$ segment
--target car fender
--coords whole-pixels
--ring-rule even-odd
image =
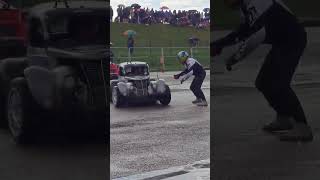
[[[69,102],[68,99],[73,97],[73,91],[76,85],[75,73],[76,73],[75,69],[70,66],[60,66],[52,70],[54,77],[54,83],[55,99],[57,108],[60,108],[67,104]]]
[[[24,75],[27,81],[31,94],[38,104],[47,109],[49,109],[53,108],[54,104],[54,83],[55,79],[54,74],[47,69],[39,66],[33,66],[26,68],[24,71]]]
[[[6,81],[11,81],[9,80],[16,78],[14,77],[19,77],[23,75],[23,72],[24,70],[27,66],[27,61],[24,59],[26,58],[9,58],[1,60],[0,65],[0,73],[1,79],[5,80]]]
[[[159,79],[156,83],[156,92],[160,94],[161,94],[165,93],[166,89],[166,84],[164,80],[163,79]]]
[[[73,84],[66,84],[66,78],[72,77],[73,78],[74,78],[75,72],[74,68],[73,68],[69,66],[60,66],[52,70],[53,74],[54,72],[55,78],[55,82],[58,89],[67,88],[71,88],[75,85],[73,82],[69,82]]]
[[[28,85],[32,95],[35,99],[38,104],[47,109],[56,109],[62,107],[65,101],[68,101],[63,97],[71,97],[71,90],[75,85],[74,81],[66,82],[66,79],[70,77],[73,79],[74,72],[73,68],[66,66],[62,66],[58,67],[51,71],[45,68],[38,66],[32,66],[25,69],[24,74],[28,83]]]
[[[117,85],[120,92],[123,96],[128,96],[129,92],[128,87],[127,89],[127,84],[123,82],[119,82]]]

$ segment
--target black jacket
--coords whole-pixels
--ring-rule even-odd
[[[305,31],[303,26],[299,22],[295,15],[285,6],[281,0],[242,0],[241,3],[240,10],[243,20],[239,27],[228,35],[220,40],[216,41],[217,44],[223,47],[232,45],[244,40],[248,38],[263,28],[264,28],[266,34],[264,43],[275,45],[293,45],[297,43],[302,42],[305,35]]]

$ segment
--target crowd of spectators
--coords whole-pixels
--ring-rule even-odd
[[[113,10],[111,6],[111,21],[124,23],[147,24],[145,25],[156,24],[169,24],[177,26],[193,26],[198,28],[202,28],[209,27],[210,23],[210,12],[209,8],[205,9],[201,12],[194,10],[188,10],[190,11],[182,10],[174,10],[164,9],[156,10],[147,8],[135,7],[130,6],[126,7],[123,5],[119,5],[116,10],[118,15],[113,20]]]

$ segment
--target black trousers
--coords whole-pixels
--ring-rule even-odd
[[[131,55],[132,55],[134,51],[134,47],[128,47],[130,54]]]
[[[301,38],[301,40],[296,43],[292,43],[292,45],[283,46],[273,46],[271,50],[267,56],[263,65],[257,77],[255,84],[258,90],[262,92],[264,96],[272,108],[280,115],[288,116],[293,117],[295,121],[300,122],[307,123],[305,114],[303,109],[295,93],[291,87],[291,81],[297,66],[306,46],[306,36]]]
[[[190,89],[197,98],[200,99],[206,100],[205,96],[202,90],[201,91],[201,87],[206,76],[206,72],[205,71],[201,74],[196,76],[195,77],[193,80],[191,84]]]

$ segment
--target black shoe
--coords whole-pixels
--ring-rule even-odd
[[[312,141],[313,139],[313,134],[311,128],[307,124],[303,123],[296,123],[294,126],[294,128],[286,133],[287,134],[280,135],[280,137],[279,137],[281,141],[304,141],[304,142],[308,141]]]
[[[208,104],[206,100],[202,100],[201,98],[200,102],[196,103],[197,106],[208,106]]]
[[[290,122],[291,118],[287,117],[281,117],[277,116],[276,120],[275,120],[269,124],[265,125],[262,129],[267,132],[273,133],[275,132],[288,131],[292,129],[293,127],[291,120]]]
[[[196,103],[202,102],[200,101],[202,100],[197,98],[197,99],[191,102],[194,104],[198,104]]]

